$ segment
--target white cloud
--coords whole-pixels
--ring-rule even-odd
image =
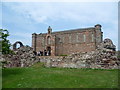
[[[103,37],[108,37],[112,39],[116,44],[118,40],[117,34],[118,32],[117,26],[118,28],[118,15],[117,11],[118,7],[118,3],[117,2],[115,3],[104,2],[102,3],[69,3],[54,3],[56,2],[50,3],[48,2],[44,3],[38,2],[34,3],[29,3],[25,2],[27,3],[20,3],[6,4],[6,5],[17,13],[18,13],[29,19],[31,19],[37,23],[43,23],[48,25],[49,22],[50,24],[53,20],[53,24],[56,24],[56,22],[61,21],[68,20],[66,21],[74,22],[80,26],[81,25],[85,26],[89,24],[89,25],[98,24],[96,23],[103,24],[103,31],[105,36]],[[23,37],[26,36],[28,35],[23,35]],[[62,24],[64,25],[65,24],[61,23]],[[19,32],[18,36],[20,34]]]
[[[30,38],[31,37],[31,33],[26,33],[18,32],[14,32],[16,33],[12,33],[11,36],[15,36],[25,38]]]
[[[14,4],[10,6],[11,8],[17,12],[26,16],[27,17],[31,18],[37,22],[40,23],[38,22],[44,23],[42,22],[47,22],[47,19],[50,19],[55,21],[56,20],[60,19],[64,20],[68,19],[66,20],[76,21],[76,23],[88,23],[88,21],[93,23],[96,22],[111,22],[115,21],[114,17],[116,16],[117,18],[117,12],[114,14],[112,14],[116,11],[115,10],[117,11],[117,3],[112,5],[109,5],[109,3],[102,3],[104,4],[100,3],[21,3],[17,4]]]
[[[114,14],[112,13],[116,11],[114,10],[118,8],[116,7],[117,3],[109,6],[109,3],[108,5],[104,3],[103,4],[101,3],[20,3],[18,4],[11,4],[10,7],[18,13],[22,14],[26,17],[28,17],[39,23],[47,23],[47,20],[55,20],[53,21],[60,19],[65,20],[69,20],[78,22],[83,23],[87,23],[88,21],[93,23],[96,22],[108,22],[112,20],[110,19],[115,20],[113,19],[116,14]]]
[[[13,44],[17,41],[19,41],[23,42],[24,45],[30,45],[31,43],[31,37],[32,39],[31,33],[26,33],[18,32],[14,32],[16,33],[12,33],[9,37],[11,43]]]

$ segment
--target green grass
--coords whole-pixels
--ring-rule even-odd
[[[67,55],[62,55],[64,54],[60,55],[61,56],[69,56]]]
[[[118,70],[111,70],[93,69],[77,69],[59,68],[46,68],[41,65],[43,64],[38,63],[31,67],[27,68],[9,68],[3,69],[3,88],[117,88],[118,80]]]

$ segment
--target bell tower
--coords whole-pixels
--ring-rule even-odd
[[[46,49],[49,53],[50,56],[55,56],[55,35],[52,35],[52,29],[49,25],[48,30],[48,32],[46,36]]]
[[[52,30],[52,29],[49,25],[48,30],[48,34],[51,34]]]

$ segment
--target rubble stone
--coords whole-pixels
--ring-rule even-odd
[[[110,39],[105,39],[102,43],[98,45],[98,47],[95,51],[85,52],[80,52],[74,53],[68,56],[65,56],[61,58],[57,57],[59,58],[52,58],[52,60],[50,60],[51,59],[47,57],[46,59],[45,56],[43,61],[47,63],[46,66],[49,67],[56,67],[71,68],[91,68],[95,69],[93,68],[108,69],[118,69],[118,68],[120,64],[120,59],[117,58],[117,52],[115,51],[116,47],[112,42]],[[49,64],[48,63],[49,60]]]
[[[119,53],[115,51],[116,47],[115,46],[110,39],[105,39],[102,43],[98,45],[98,47],[95,51],[85,52],[79,52],[71,54],[68,56],[41,56],[39,57],[34,54],[32,48],[28,46],[24,46],[14,50],[15,54],[3,55],[1,57],[0,62],[4,63],[4,67],[28,67],[34,64],[35,63],[40,62],[44,62],[46,67],[53,67],[70,68],[91,68],[96,69],[94,68],[107,69],[118,69],[120,64],[120,58],[117,57],[117,56]]]
[[[22,47],[15,49],[14,52],[15,54],[4,55],[0,56],[2,57],[2,61],[1,62],[5,61],[4,62],[6,61],[6,64],[4,64],[4,67],[27,67],[32,65],[37,62],[39,62],[39,58],[38,57],[34,55],[33,50],[31,47],[27,46],[22,46]]]

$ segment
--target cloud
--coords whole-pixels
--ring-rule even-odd
[[[51,16],[49,12],[51,12],[49,11],[53,9],[49,9],[51,8],[49,6],[45,6],[41,4],[42,5],[40,5],[36,3],[35,4],[31,3],[10,3],[12,4],[7,4],[8,8],[9,7],[17,13],[24,16],[26,18],[31,19],[37,22],[38,23],[44,23],[44,21],[46,21],[49,16]]]
[[[110,2],[107,6],[107,3],[18,3],[16,4],[12,3],[14,4],[9,4],[9,8],[10,7],[15,11],[18,13],[22,14],[23,15],[27,18],[30,18],[39,23],[47,23],[49,19],[50,20],[54,20],[55,21],[59,19],[65,20],[69,20],[77,22],[85,23],[89,22],[88,21],[93,23],[96,22],[108,22],[117,14],[113,14],[114,10],[117,9],[116,6],[116,4],[111,4]]]
[[[114,40],[115,44],[117,44],[118,36],[117,38],[118,28],[117,30],[118,24],[117,25],[118,20],[118,16],[117,9],[118,9],[117,2],[99,2],[91,3],[93,2],[83,3],[77,3],[71,2],[73,3],[67,2],[62,3],[48,2],[25,2],[23,3],[21,2],[17,3],[2,3],[7,7],[8,7],[16,13],[20,18],[17,20],[21,22],[18,22],[13,20],[8,22],[19,23],[23,22],[23,27],[22,26],[19,30],[20,32],[20,29],[23,30],[23,28],[30,31],[31,30],[31,34],[32,30],[35,32],[40,32],[38,28],[34,28],[36,27],[36,24],[42,29],[43,25],[49,26],[47,25],[53,25],[53,26],[55,29],[57,25],[62,26],[66,28],[70,28],[77,27],[81,28],[83,27],[92,26],[99,23],[100,24],[103,26],[104,38],[107,37],[112,38],[110,39]],[[22,33],[18,33],[18,37],[20,34]],[[17,32],[13,33],[15,35],[16,33]],[[21,18],[25,18],[23,19],[25,20],[21,19]],[[60,30],[62,28],[61,26]],[[60,22],[62,23],[57,23]],[[7,19],[9,19],[8,17]],[[31,29],[29,28],[31,27]],[[44,30],[40,30],[42,31]],[[22,38],[22,35],[21,36]],[[24,38],[24,35],[23,36]]]
[[[16,33],[12,33],[9,37],[11,43],[13,44],[17,41],[19,41],[23,42],[24,45],[30,45],[31,43],[31,37],[32,39],[31,33],[17,32]]]
[[[15,36],[23,38],[27,38],[31,37],[31,33],[18,32],[17,32],[13,34],[12,32],[11,36],[14,36],[17,37]]]

